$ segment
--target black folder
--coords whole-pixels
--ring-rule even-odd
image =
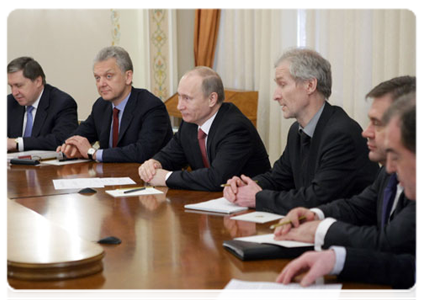
[[[235,240],[232,240],[223,242],[223,247],[238,258],[244,261],[255,260],[273,259],[288,258],[294,258],[300,256],[303,252],[314,250],[314,246],[304,247],[297,247],[291,248],[270,244],[265,244],[250,242]]]

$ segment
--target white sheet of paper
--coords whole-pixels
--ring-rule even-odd
[[[280,241],[274,240],[274,234],[267,234],[263,235],[258,235],[246,237],[243,237],[235,238],[235,240],[240,240],[250,242],[261,243],[272,244],[281,246],[289,248],[298,247],[305,247],[312,246],[315,244],[293,241]]]
[[[194,204],[188,204],[184,206],[184,207],[188,209],[199,210],[215,212],[228,214],[241,211],[248,210],[248,208],[246,207],[241,207],[234,204],[229,201],[223,197],[222,197],[220,198],[219,198],[203,202]]]
[[[104,177],[100,179],[105,186],[112,185],[126,185],[135,184],[135,180],[134,182],[130,177]]]
[[[261,224],[277,220],[282,219],[284,216],[271,213],[267,212],[261,212],[257,211],[255,212],[249,213],[231,217],[231,219],[245,221],[258,223],[262,223]]]
[[[65,160],[67,161],[52,160],[42,161],[41,164],[54,165],[58,166],[60,165],[64,165],[80,163],[88,162],[91,160],[85,159],[78,159],[74,160]]]
[[[125,197],[140,196],[145,195],[162,194],[163,192],[154,188],[148,187],[146,189],[134,192],[128,193],[123,193],[126,191],[131,189],[122,189],[110,190],[106,190],[106,193],[116,198],[117,197]]]
[[[57,179],[53,180],[53,183],[56,190],[65,189],[80,189],[88,187],[93,188],[104,188],[104,184],[102,182],[100,178],[73,178],[71,179]]]
[[[316,280],[317,283],[313,284],[308,287],[303,287],[296,283],[292,283],[285,285],[274,282],[255,282],[232,279],[220,293],[217,299],[220,300],[247,299],[310,299],[339,300],[342,292],[342,284],[324,284],[323,277]]]

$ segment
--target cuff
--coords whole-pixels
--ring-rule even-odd
[[[323,211],[317,208],[313,208],[309,210],[313,212],[318,216],[319,221],[320,220],[324,220],[325,218]]]
[[[166,183],[168,179],[173,172],[168,172],[165,177],[165,181]]]
[[[18,144],[18,151],[20,152],[24,151],[24,142],[22,137],[17,138],[16,140]]]
[[[322,250],[322,246],[324,243],[325,236],[328,230],[333,223],[337,221],[336,220],[332,218],[326,218],[319,224],[316,230],[315,237],[315,249],[316,251],[320,251]]]
[[[335,252],[335,256],[336,258],[334,267],[330,273],[328,274],[331,275],[339,275],[342,271],[343,270],[346,258],[346,251],[345,247],[335,246],[333,246],[329,248]]]
[[[96,159],[95,160],[99,162],[102,162],[103,161],[102,157],[103,151],[102,149],[98,149],[95,154],[96,155]]]

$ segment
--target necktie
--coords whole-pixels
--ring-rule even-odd
[[[395,173],[390,176],[390,177],[387,185],[384,190],[384,197],[382,207],[382,219],[381,228],[383,228],[389,219],[391,209],[396,195],[396,191],[398,182],[396,174]]]
[[[207,157],[205,141],[207,134],[200,129],[202,128],[199,128],[198,132],[198,136],[199,144],[202,156],[203,163],[206,168],[209,168],[210,166]]]
[[[113,134],[112,147],[114,148],[117,146],[119,133],[119,116],[118,118],[119,113],[119,109],[115,108],[113,110]]]
[[[35,108],[32,106],[28,106],[27,109],[27,120],[25,129],[24,133],[24,137],[30,137],[32,133],[33,121],[32,110]]]
[[[419,224],[419,229],[417,235],[417,244],[416,255],[416,259],[414,263],[415,267],[414,272],[414,299],[421,299],[417,297],[419,296],[420,277],[420,226]]]
[[[308,155],[311,138],[302,130],[300,128],[299,134],[300,132],[300,137],[301,145],[300,150],[301,164],[304,165],[307,157]]]

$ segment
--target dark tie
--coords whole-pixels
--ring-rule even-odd
[[[24,133],[24,137],[30,137],[32,133],[33,121],[32,110],[35,108],[32,106],[28,106],[27,109],[27,120],[25,129]]]
[[[417,235],[417,244],[416,255],[416,259],[414,263],[415,267],[414,272],[414,299],[421,299],[417,296],[419,296],[420,276],[420,226],[419,224],[419,229]]]
[[[304,132],[305,131],[301,129],[299,130],[301,145],[300,150],[301,164],[302,168],[304,166],[307,159],[311,138]]]
[[[198,136],[199,144],[202,156],[203,163],[206,168],[209,168],[210,166],[207,158],[207,154],[206,149],[205,140],[207,136],[207,134],[200,129],[202,128],[199,128],[198,132]]]
[[[395,173],[390,176],[390,177],[387,185],[384,190],[384,196],[382,208],[382,219],[381,228],[383,228],[389,220],[390,214],[392,207],[396,194],[397,186],[398,182],[396,174]]]
[[[117,146],[119,133],[119,109],[115,108],[113,110],[113,138],[112,147],[114,148]]]

